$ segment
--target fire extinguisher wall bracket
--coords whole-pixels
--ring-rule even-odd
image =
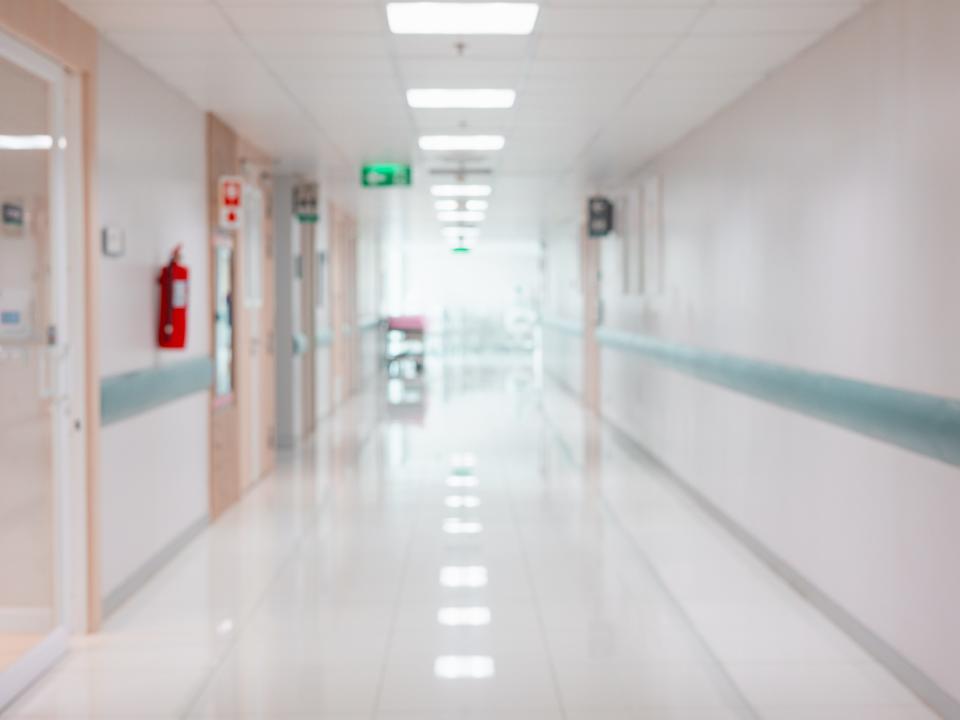
[[[162,270],[158,279],[160,287],[160,301],[157,339],[159,348],[170,349],[182,349],[186,346],[189,296],[189,269],[182,264],[182,250],[179,245],[171,255],[170,261]]]

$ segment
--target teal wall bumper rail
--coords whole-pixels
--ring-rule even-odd
[[[545,328],[557,331],[565,334],[579,336],[583,335],[583,329],[581,324],[577,322],[556,318],[549,318],[545,317],[541,319],[541,325]]]
[[[197,357],[155,367],[108,377],[101,380],[101,425],[106,426],[140,414],[187,396],[210,389],[213,378],[213,363],[210,357]]]
[[[819,419],[955,466],[960,466],[960,400],[924,394],[717,353],[637,334],[601,328],[597,332],[597,339],[603,346],[637,353],[648,359],[698,378]]]

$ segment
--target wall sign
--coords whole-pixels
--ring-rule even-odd
[[[382,163],[378,164],[371,164],[363,166],[361,174],[361,182],[364,187],[375,187],[408,186],[412,184],[412,171],[410,165],[391,163]]]
[[[298,184],[294,189],[294,213],[300,223],[315,224],[319,221],[318,196],[318,184],[311,182]]]
[[[613,231],[614,223],[614,210],[612,202],[604,197],[596,196],[588,199],[588,233],[591,238],[599,238],[606,237],[609,233]]]
[[[25,214],[23,204],[19,202],[9,201],[4,201],[2,205],[2,220],[3,234],[8,237],[23,237],[25,221]]]
[[[241,213],[243,197],[243,178],[235,176],[222,176],[218,182],[219,213],[219,226],[225,230],[235,230],[241,228],[242,213]]]

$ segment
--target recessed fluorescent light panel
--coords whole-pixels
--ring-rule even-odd
[[[444,521],[443,530],[446,534],[455,535],[473,535],[483,533],[483,526],[480,522],[465,521],[455,518],[451,518]]]
[[[465,205],[466,209],[470,211],[486,211],[489,207],[489,202],[485,200],[468,200]]]
[[[456,200],[440,200],[435,203],[436,210],[441,212],[452,211],[456,211],[460,209],[460,202]]]
[[[468,198],[476,198],[489,197],[492,193],[492,187],[488,185],[436,185],[431,188],[431,192],[434,197],[440,197],[453,198],[457,197]]]
[[[433,135],[420,137],[419,145],[422,150],[429,151],[498,151],[504,148],[505,138],[501,135]]]
[[[395,34],[485,35],[528,35],[533,32],[539,13],[539,5],[535,3],[493,2],[393,2],[387,4],[387,16],[390,29]]]
[[[0,150],[48,150],[53,147],[54,141],[50,135],[0,135]],[[60,146],[65,148],[65,142]]]
[[[513,107],[516,99],[516,91],[507,89],[409,89],[407,93],[408,104],[414,109],[505,109]]]
[[[452,455],[450,461],[452,467],[459,471],[473,468],[476,464],[476,458],[474,454],[470,452],[466,452],[464,453],[456,453]]]
[[[437,213],[439,222],[482,222],[485,218],[485,213],[476,211],[450,211]]]
[[[466,508],[471,509],[479,507],[482,504],[480,498],[475,496],[450,496],[445,499],[445,506],[452,509],[457,509]]]
[[[454,488],[475,488],[479,486],[479,478],[472,476],[465,476],[451,475],[446,480],[447,487]]]

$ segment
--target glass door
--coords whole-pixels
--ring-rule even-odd
[[[67,344],[66,329],[66,263],[64,181],[64,79],[63,69],[0,33],[0,187],[0,569],[0,708],[57,658],[65,646],[63,522],[65,485]]]

